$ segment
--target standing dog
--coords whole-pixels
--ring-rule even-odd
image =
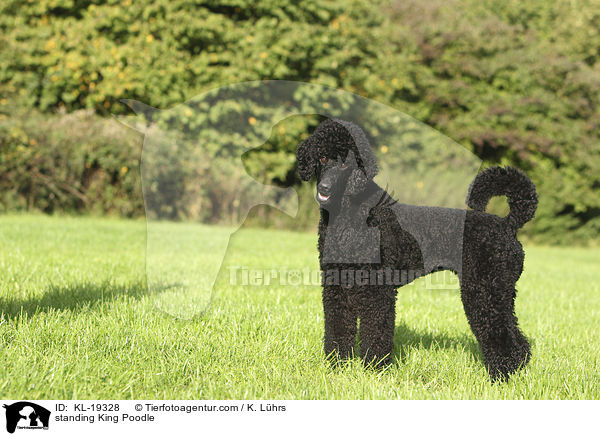
[[[391,361],[395,320],[395,301],[397,288],[422,275],[441,270],[451,270],[458,274],[463,305],[469,324],[480,345],[485,364],[492,380],[504,379],[528,362],[531,355],[529,343],[520,330],[514,313],[515,285],[522,272],[524,256],[522,247],[517,238],[517,230],[534,216],[537,205],[536,188],[526,175],[514,168],[492,167],[477,175],[470,187],[467,203],[473,210],[413,206],[398,203],[372,180],[378,170],[374,155],[363,131],[354,124],[341,120],[329,119],[320,124],[313,134],[300,144],[297,150],[299,174],[306,182],[316,173],[317,183],[316,199],[320,205],[320,215],[318,248],[322,273],[325,328],[324,348],[327,355],[334,354],[341,358],[350,358],[356,340],[357,320],[360,319],[360,352],[366,364],[385,365]],[[484,212],[491,196],[507,195],[510,213],[504,218]]]

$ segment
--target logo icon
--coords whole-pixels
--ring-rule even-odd
[[[16,428],[23,429],[48,429],[50,415],[50,411],[43,407],[31,402],[22,401],[7,405],[2,405],[6,410],[6,428],[9,433],[14,433]]]

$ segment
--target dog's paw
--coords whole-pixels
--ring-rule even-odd
[[[529,362],[531,355],[529,349],[523,349],[518,353],[508,356],[496,356],[488,361],[486,364],[490,378],[492,382],[505,382],[509,380],[510,376],[520,370]]]

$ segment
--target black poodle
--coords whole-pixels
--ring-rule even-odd
[[[492,167],[478,174],[470,186],[467,203],[473,210],[412,206],[399,203],[373,181],[378,169],[374,155],[363,131],[353,123],[329,118],[320,124],[313,134],[299,145],[297,155],[300,177],[307,182],[316,173],[317,181],[317,198],[321,212],[318,247],[322,275],[325,328],[324,348],[326,354],[346,358],[351,356],[357,333],[357,320],[360,319],[360,353],[367,365],[387,365],[391,360],[395,319],[395,300],[397,288],[425,274],[440,270],[450,270],[459,274],[461,297],[468,321],[480,345],[485,364],[492,380],[504,379],[528,362],[531,355],[529,343],[520,330],[514,312],[515,284],[522,273],[524,254],[516,231],[534,216],[537,205],[536,187],[526,175],[514,168]],[[492,196],[507,195],[510,213],[505,218],[485,213],[485,207]]]

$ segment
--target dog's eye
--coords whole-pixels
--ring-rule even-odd
[[[320,161],[322,164],[326,164],[327,163],[327,159],[326,157],[322,157],[321,156]]]

